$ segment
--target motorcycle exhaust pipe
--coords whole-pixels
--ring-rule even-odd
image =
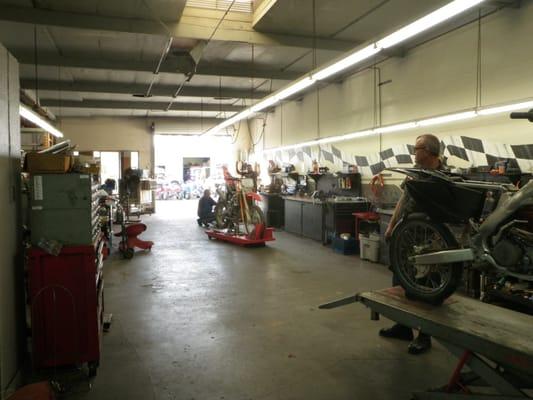
[[[441,264],[447,264],[452,263],[472,261],[475,259],[474,252],[469,248],[465,249],[458,249],[446,250],[430,253],[413,256],[408,259],[416,265]]]

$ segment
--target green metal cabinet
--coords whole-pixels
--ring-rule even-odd
[[[98,201],[93,197],[96,187],[92,185],[90,174],[43,174],[32,176],[30,181],[31,203],[30,218],[31,238],[32,244],[36,245],[41,238],[57,240],[65,245],[86,245],[93,244],[99,230]]]

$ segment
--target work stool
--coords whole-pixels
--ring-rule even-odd
[[[355,237],[357,241],[360,233],[367,234],[371,232],[379,232],[379,222],[378,222],[380,218],[378,213],[373,212],[360,212],[352,213],[355,218]]]

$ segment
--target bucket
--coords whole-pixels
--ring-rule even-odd
[[[372,233],[369,236],[359,235],[360,247],[360,258],[364,260],[368,260],[372,262],[379,262],[379,250],[380,236],[376,234]]]

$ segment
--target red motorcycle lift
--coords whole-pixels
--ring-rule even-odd
[[[248,235],[238,235],[222,230],[211,229],[206,231],[209,239],[215,239],[224,241],[246,247],[263,247],[267,241],[274,241],[273,232],[274,228],[265,228],[263,224],[257,224],[253,232]]]
[[[114,236],[123,238],[119,244],[119,250],[123,253],[124,258],[131,259],[134,255],[134,248],[136,247],[141,249],[150,250],[155,243],[151,241],[146,241],[142,240],[137,237],[139,235],[147,229],[146,225],[142,223],[133,223],[124,227],[122,231],[114,234]]]

